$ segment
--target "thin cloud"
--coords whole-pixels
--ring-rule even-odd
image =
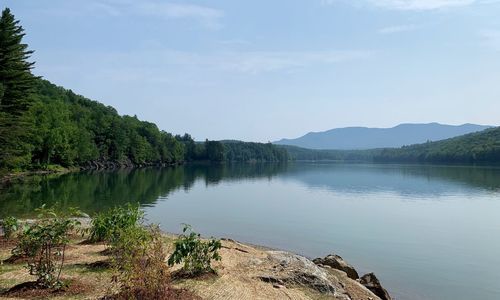
[[[220,20],[224,14],[221,10],[203,6],[191,4],[168,3],[149,1],[137,1],[132,4],[130,12],[136,11],[144,15],[162,17],[170,19],[182,19],[184,18],[196,20],[208,27],[215,28],[221,27]]]
[[[412,31],[418,28],[417,27],[416,25],[397,25],[393,26],[390,26],[378,29],[378,33],[383,34],[392,34],[404,32]]]
[[[466,6],[478,2],[475,0],[369,0],[375,5],[392,9],[403,10],[432,10],[450,7]]]
[[[174,81],[179,79],[179,74],[189,74],[197,78],[200,76],[209,78],[221,73],[252,75],[309,68],[312,67],[325,66],[364,59],[371,56],[373,52],[361,50],[300,51],[225,51],[213,53],[203,53],[184,51],[178,51],[170,49],[144,49],[139,51],[107,53],[84,53],[80,55],[97,63],[100,67],[100,77],[104,80],[126,81],[131,82],[142,80],[149,81],[153,78],[169,78]],[[73,72],[74,70],[66,69],[61,71]],[[132,76],[124,76],[120,74],[135,74]],[[93,71],[93,76],[98,75]]]
[[[500,30],[484,30],[479,33],[479,34],[482,39],[483,43],[484,46],[488,47],[488,48],[496,51],[500,51]]]
[[[249,52],[229,53],[220,58],[219,62],[219,66],[226,70],[235,71],[245,73],[255,74],[289,69],[304,68],[313,66],[334,64],[349,61],[367,58],[372,54],[368,51],[363,51],[351,50],[349,51],[317,51],[295,52],[286,51],[282,52]]]
[[[211,29],[218,29],[222,27],[221,19],[225,16],[223,11],[215,8],[193,4],[169,2],[154,0],[89,0],[84,3],[78,5],[77,9],[72,5],[66,3],[55,9],[42,9],[41,12],[47,14],[70,17],[79,16],[90,16],[123,17],[137,16],[170,19],[187,19],[198,23],[204,27]]]
[[[321,4],[326,5],[332,5],[340,2],[344,3],[348,3],[356,6],[369,5],[387,9],[395,10],[414,11],[424,11],[467,6],[475,4],[490,4],[499,3],[500,0],[348,0],[321,0]]]

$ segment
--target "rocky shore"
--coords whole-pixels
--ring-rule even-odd
[[[176,288],[187,290],[203,299],[305,299],[380,300],[391,299],[389,293],[384,289],[375,275],[371,273],[360,276],[356,270],[339,256],[334,254],[312,260],[290,252],[274,250],[260,246],[244,244],[230,239],[222,239],[221,260],[213,264],[217,274],[199,278],[176,278],[172,275],[172,285]],[[99,299],[110,294],[111,272],[95,266],[104,266],[110,258],[104,255],[106,247],[101,244],[87,244],[82,240],[73,243],[68,249],[66,271],[69,279],[84,287],[77,291],[80,299]],[[0,273],[0,291],[8,289],[15,285],[33,279],[27,274],[23,263],[9,260],[10,252],[15,244],[7,243],[2,239],[0,245],[0,259],[3,269]],[[164,233],[167,249],[173,250],[172,246],[177,236],[173,234]],[[84,227],[88,226],[89,218],[79,219]],[[73,295],[68,298],[61,294],[58,299],[72,299]],[[174,275],[179,266],[175,266],[171,270]],[[28,223],[33,220],[23,220]]]
[[[219,275],[216,280],[209,284],[192,281],[181,282],[180,287],[188,287],[204,299],[317,299],[372,300],[379,299],[386,300],[391,298],[373,273],[367,274],[359,278],[355,269],[347,263],[339,256],[333,254],[326,257],[310,260],[302,256],[285,251],[271,250],[230,240],[223,240],[222,261],[215,264]]]

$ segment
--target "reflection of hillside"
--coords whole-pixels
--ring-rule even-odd
[[[0,215],[21,215],[30,213],[43,204],[51,205],[58,202],[65,207],[73,206],[90,213],[109,207],[129,202],[139,202],[144,206],[154,205],[158,198],[164,198],[177,189],[189,190],[197,180],[202,180],[207,185],[215,185],[223,181],[233,181],[271,178],[278,175],[285,180],[295,180],[313,188],[325,188],[333,191],[362,193],[366,192],[387,191],[404,195],[427,196],[436,196],[453,193],[459,190],[466,193],[472,188],[486,190],[500,190],[500,169],[481,167],[457,167],[410,165],[311,163],[293,163],[289,164],[225,164],[221,165],[203,164],[188,165],[172,168],[147,168],[141,169],[67,174],[59,176],[38,176],[23,184],[15,184],[2,189],[0,195]]]
[[[500,190],[500,168],[474,167],[446,166],[414,165],[359,164],[321,163],[297,163],[290,167],[287,173],[282,177],[300,181],[310,187],[325,188],[336,191],[353,192],[363,192],[390,191],[405,195],[439,195],[456,192],[457,189],[468,189],[473,188],[487,190]]]
[[[172,192],[180,188],[189,190],[196,180],[200,179],[205,181],[207,185],[216,184],[223,180],[236,180],[258,178],[269,178],[286,170],[286,165],[280,164],[235,164],[221,165],[198,164],[163,169],[149,168],[129,170],[71,173],[59,176],[37,176],[22,184],[15,184],[2,188],[0,196],[0,215],[19,215],[28,214],[43,204],[52,205],[59,202],[63,207],[77,207],[86,212],[91,213],[105,208],[130,202],[139,202],[143,205],[152,205],[160,197],[166,197]]]

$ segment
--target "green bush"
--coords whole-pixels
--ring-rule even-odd
[[[8,239],[12,238],[19,228],[19,222],[17,218],[13,217],[6,217],[2,222],[1,224],[5,238]]]
[[[221,247],[221,243],[220,240],[211,239],[207,241],[203,241],[198,233],[192,231],[191,225],[184,225],[183,232],[174,244],[174,251],[168,259],[168,263],[170,266],[184,262],[183,269],[187,274],[196,275],[207,272],[212,272],[214,271],[211,266],[211,261],[214,260],[218,261],[222,259],[218,252]]]
[[[14,255],[28,257],[28,269],[31,275],[37,276],[37,281],[40,286],[46,288],[56,288],[62,285],[60,278],[61,272],[64,265],[66,247],[69,242],[69,238],[72,231],[78,228],[81,222],[70,217],[79,215],[76,210],[72,210],[69,214],[57,214],[54,209],[48,209],[43,206],[37,210],[39,214],[35,223],[25,225],[16,247],[13,251]]]
[[[89,240],[92,242],[105,242],[112,243],[118,236],[121,231],[127,228],[132,228],[137,226],[142,220],[144,213],[140,210],[139,205],[126,204],[128,205],[120,207],[115,207],[107,211],[100,213],[93,217],[89,234]]]
[[[114,276],[115,281],[120,285],[122,291],[121,294],[126,299],[164,299],[163,295],[168,292],[170,284],[170,278],[168,269],[165,263],[166,255],[162,236],[158,226],[142,227],[144,226],[136,226],[121,229],[112,243],[113,253],[113,265],[116,276]]]

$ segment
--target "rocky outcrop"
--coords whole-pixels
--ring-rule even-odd
[[[359,276],[356,270],[341,257],[335,254],[331,254],[323,258],[317,258],[312,261],[316,264],[319,265],[329,266],[335,269],[340,270],[346,273],[348,277],[354,280],[360,279],[359,278]]]
[[[269,274],[260,275],[260,279],[267,282],[282,284],[294,284],[307,286],[322,293],[331,294],[335,294],[336,289],[329,280],[326,272],[304,257],[283,251],[268,251],[268,258],[271,262],[273,269]]]
[[[370,273],[363,275],[360,280],[360,283],[370,290],[372,292],[383,300],[391,300],[391,298],[388,292],[382,286],[380,282],[374,273]]]

